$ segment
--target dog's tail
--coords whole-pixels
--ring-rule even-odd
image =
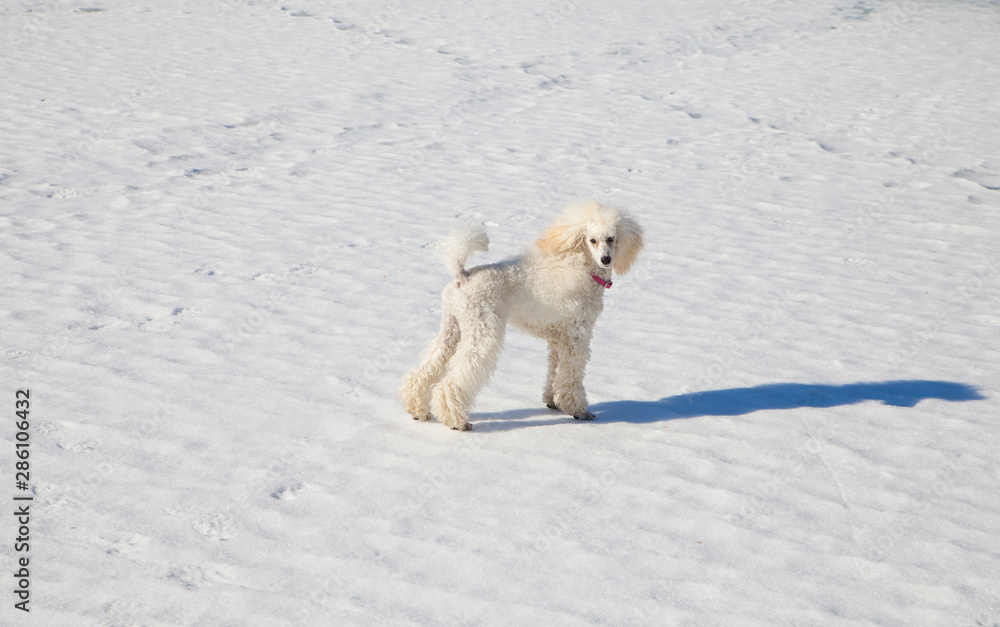
[[[466,260],[473,252],[484,252],[488,250],[489,241],[485,230],[481,225],[469,223],[453,232],[442,241],[437,244],[435,248],[436,254],[458,281],[461,287],[468,275],[465,269]]]

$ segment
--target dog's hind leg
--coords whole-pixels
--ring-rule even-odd
[[[432,412],[441,422],[455,430],[471,430],[468,419],[476,397],[495,369],[504,342],[506,322],[494,313],[479,312],[469,319],[461,321],[461,338],[456,351],[449,363],[447,372],[433,391]]]
[[[425,350],[417,367],[406,375],[398,392],[405,408],[415,420],[428,421],[431,417],[431,394],[433,386],[440,380],[446,371],[448,362],[454,354],[459,343],[461,333],[457,319],[446,311],[442,317],[441,327],[437,336]]]

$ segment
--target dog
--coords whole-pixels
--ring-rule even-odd
[[[437,254],[456,278],[443,289],[441,331],[424,352],[418,366],[405,376],[398,394],[406,410],[415,420],[427,421],[434,417],[453,430],[470,430],[469,415],[477,395],[493,373],[501,352],[508,323],[548,342],[548,372],[542,398],[545,405],[581,420],[592,420],[583,383],[594,325],[603,308],[604,292],[612,287],[612,273],[626,274],[644,246],[643,230],[628,213],[590,199],[567,206],[525,254],[502,262],[465,269],[465,261],[474,252],[486,252],[489,242],[483,227],[467,227],[450,235],[438,247]]]

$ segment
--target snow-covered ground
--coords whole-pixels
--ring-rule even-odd
[[[290,0],[47,0],[0,3],[0,389],[8,411],[0,441],[3,511],[0,538],[3,625],[996,625],[1000,623],[1000,45],[1000,4],[992,2],[918,0],[724,1],[532,0],[451,2]],[[437,329],[440,290],[449,277],[429,245],[468,218],[487,224],[493,247],[477,263],[516,254],[569,201],[592,194],[630,208],[647,230],[648,250],[607,295],[585,384],[598,419],[585,425],[541,406],[545,346],[513,331],[495,378],[480,397],[469,434],[410,420],[395,399],[395,387]],[[30,390],[30,553],[16,552],[15,486],[16,390]],[[30,615],[14,609],[17,558],[30,556]]]

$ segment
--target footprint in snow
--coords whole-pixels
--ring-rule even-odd
[[[109,547],[105,549],[107,554],[122,555],[132,553],[137,551],[141,552],[147,549],[150,541],[148,537],[140,535],[136,535],[128,538],[112,542]]]
[[[304,490],[305,484],[300,482],[289,486],[281,486],[270,494],[271,497],[280,500],[290,500],[296,498],[298,493]]]
[[[216,171],[210,169],[192,168],[184,171],[184,176],[189,178],[193,178],[201,176],[210,176],[215,175],[220,173]]]
[[[99,441],[90,437],[85,437],[81,439],[73,441],[57,441],[56,443],[57,447],[68,452],[77,453],[94,451],[99,445]]]
[[[225,541],[232,537],[231,530],[231,521],[223,515],[219,514],[212,514],[204,517],[196,521],[192,524],[192,529],[204,536],[214,540]]]
[[[962,169],[955,172],[953,176],[971,181],[989,190],[1000,190],[1000,171],[989,169],[981,169],[977,170],[969,169]]]
[[[180,317],[191,311],[183,307],[178,307],[173,309],[168,317],[159,318],[155,319],[147,316],[145,320],[139,324],[140,330],[147,331],[160,331],[168,329],[181,323]]]
[[[278,273],[268,272],[260,273],[254,276],[252,280],[263,281],[268,281],[281,282],[290,280],[294,276],[306,276],[311,275],[317,272],[317,268],[309,266],[294,266],[285,273]]]
[[[224,571],[222,566],[211,564],[203,566],[176,565],[170,568],[167,574],[167,578],[175,581],[190,589],[201,589],[217,583],[228,584],[233,584],[233,577]]]

